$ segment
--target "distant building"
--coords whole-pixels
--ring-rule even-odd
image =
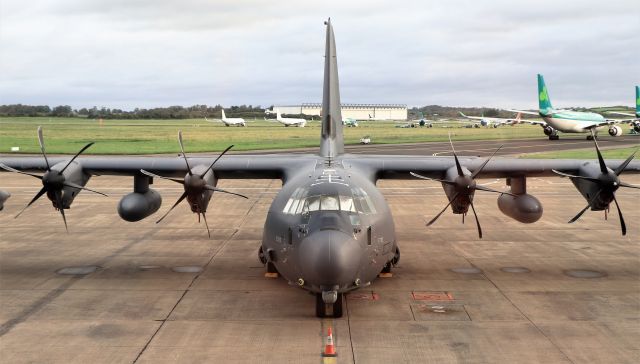
[[[377,120],[407,120],[408,116],[407,105],[403,104],[341,104],[341,112],[343,118],[351,118],[359,120],[366,120],[370,119]],[[303,114],[313,116],[320,116],[322,107],[321,103],[304,103],[300,105],[282,105],[274,106],[273,111],[277,108],[281,114]]]

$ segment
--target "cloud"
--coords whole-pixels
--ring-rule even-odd
[[[344,1],[300,2],[167,0],[30,1],[0,0],[0,103],[69,104],[78,107],[102,106],[123,108],[201,104],[289,104],[321,101],[324,36],[323,20],[331,15],[336,31],[342,102],[403,103],[411,105],[437,104],[467,106],[535,107],[535,73],[544,73],[555,105],[633,104],[633,86],[639,83],[640,11],[634,0],[615,0],[604,3],[594,0],[517,2],[509,1]]]

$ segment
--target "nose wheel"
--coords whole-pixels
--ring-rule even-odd
[[[328,317],[339,318],[343,316],[343,293],[337,293],[337,297],[334,303],[330,303],[328,304],[324,302],[322,293],[316,293],[316,316],[320,318],[324,318]]]

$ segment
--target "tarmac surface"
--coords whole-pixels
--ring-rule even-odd
[[[463,141],[455,140],[455,135],[451,136],[458,155],[473,156],[490,156],[500,145],[504,145],[496,155],[510,156],[526,153],[558,151],[576,149],[594,149],[593,141],[587,140],[585,134],[577,134],[573,135],[562,135],[560,139],[552,141],[543,135],[538,139],[479,140],[473,141]],[[372,140],[374,144],[364,145],[345,145],[345,153],[358,154],[413,155],[432,156],[452,156],[450,142],[436,142],[401,144],[377,144]],[[640,143],[640,134],[627,134],[619,137],[599,136],[598,141],[599,147],[603,149],[615,148],[638,147]],[[277,152],[300,153],[315,153],[318,147],[281,151]],[[276,152],[271,150],[253,151],[241,152],[248,154],[267,154]]]
[[[132,177],[94,177],[87,186],[109,194],[108,198],[83,191],[67,213],[70,232],[66,234],[61,218],[47,199],[41,199],[17,219],[12,218],[41,187],[31,177],[2,173],[0,187],[12,193],[0,215],[0,361],[8,363],[149,363],[168,362],[191,363],[321,363],[326,362],[349,363],[640,363],[640,192],[621,188],[617,194],[628,226],[627,236],[621,236],[617,213],[612,210],[606,222],[602,212],[588,212],[575,224],[565,223],[587,204],[567,179],[558,178],[528,179],[528,190],[542,201],[545,213],[539,222],[527,226],[500,214],[494,195],[477,192],[475,202],[485,237],[480,241],[471,215],[463,226],[459,216],[446,212],[431,228],[424,225],[447,203],[441,185],[424,181],[383,181],[378,183],[393,211],[402,257],[391,278],[379,278],[368,288],[347,295],[343,319],[320,319],[314,317],[314,297],[280,279],[266,279],[257,255],[267,210],[281,183],[276,180],[225,180],[219,187],[249,195],[249,201],[216,194],[208,214],[212,239],[184,203],[159,225],[154,222],[183,191],[175,184],[157,180],[154,186],[163,196],[164,203],[158,213],[136,224],[120,220],[115,209],[120,198],[132,190]],[[321,356],[327,327],[332,326],[339,356],[325,361]],[[625,182],[640,184],[639,175],[622,175]],[[482,180],[493,188],[502,188],[504,180]]]

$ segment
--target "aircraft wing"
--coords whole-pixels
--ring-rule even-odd
[[[294,171],[306,168],[313,170],[317,157],[301,155],[225,155],[214,165],[213,170],[218,178],[227,179],[245,178],[250,179],[280,179],[285,180]],[[173,157],[126,157],[110,156],[108,157],[85,157],[76,159],[83,172],[90,175],[140,175],[142,169],[162,176],[173,177],[184,177],[188,170],[185,161],[181,156]],[[20,171],[33,172],[46,170],[47,166],[45,160],[40,157],[20,157],[0,158],[0,163]],[[191,167],[202,165],[208,166],[214,161],[215,157],[189,157],[188,162]],[[48,157],[49,164],[53,166],[59,163],[69,161],[72,157]]]
[[[606,113],[615,115],[626,116],[635,116],[634,114],[630,113],[619,112],[611,111],[606,111]]]
[[[539,116],[541,115],[537,112],[528,111],[512,109],[503,109],[506,111],[531,115]]]
[[[442,178],[447,170],[456,166],[453,157],[430,157],[383,155],[359,155],[350,158],[346,156],[343,162],[345,166],[349,165],[362,170],[366,172],[372,180],[385,179],[415,179],[409,172],[414,172],[432,178]],[[552,170],[562,171],[569,174],[578,175],[580,169],[585,167],[585,160],[538,159],[498,158],[496,157],[487,164],[479,175],[480,178],[536,177],[557,176]],[[487,158],[475,157],[459,157],[460,163],[472,172],[478,170]],[[624,168],[625,173],[640,173],[640,161],[633,161]],[[608,160],[606,163],[608,167],[614,170],[624,162],[623,160]],[[598,160],[592,160],[587,162],[598,169]]]

